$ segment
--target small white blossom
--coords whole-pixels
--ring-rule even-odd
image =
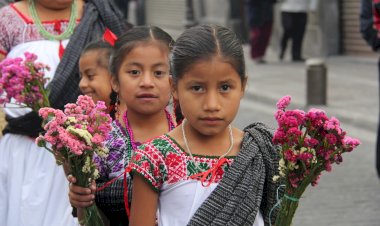
[[[82,172],[85,173],[91,173],[91,167],[92,163],[91,165],[91,160],[89,156],[87,156],[85,162],[84,166],[82,168]]]

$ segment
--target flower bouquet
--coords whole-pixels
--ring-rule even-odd
[[[42,107],[49,107],[50,105],[48,97],[48,91],[44,88],[48,80],[45,76],[45,70],[50,70],[47,65],[37,62],[37,55],[30,53],[24,52],[25,60],[20,57],[16,58],[8,58],[3,60],[0,64],[0,104],[5,105],[13,100],[15,104],[21,105],[23,107],[29,107],[36,112]]]
[[[325,112],[319,109],[311,109],[307,112],[300,110],[285,110],[290,103],[291,96],[284,96],[277,104],[277,109],[275,116],[278,123],[278,129],[274,132],[273,142],[280,146],[279,174],[273,178],[275,181],[280,180],[284,189],[284,194],[281,200],[277,203],[280,207],[275,223],[276,226],[287,226],[291,225],[292,219],[298,206],[298,201],[309,184],[316,186],[320,176],[323,171],[331,171],[333,163],[340,164],[343,160],[342,153],[350,152],[360,144],[359,140],[346,136],[346,132],[341,129],[339,121],[335,117],[328,118]]]
[[[103,142],[111,129],[111,117],[104,111],[107,109],[104,103],[100,101],[95,104],[90,96],[79,96],[76,104],[66,104],[64,111],[51,108],[42,108],[38,111],[44,122],[44,128],[46,132],[44,135],[40,135],[36,140],[38,146],[44,147],[55,155],[58,164],[67,163],[70,173],[77,178],[77,184],[82,187],[88,187],[90,183],[98,177],[98,170],[93,160],[94,154],[105,158],[109,151],[103,146]],[[96,205],[92,206],[85,208],[85,215],[83,225],[92,226],[104,225]]]

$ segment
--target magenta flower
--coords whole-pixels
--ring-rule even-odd
[[[282,198],[280,210],[276,220],[276,226],[287,226],[291,224],[291,219],[294,215],[297,205],[294,205],[294,200],[286,197],[300,198],[308,185],[316,186],[323,171],[332,172],[332,165],[342,163],[343,159],[342,154],[351,151],[360,144],[359,140],[346,136],[346,132],[340,127],[340,123],[338,119],[334,117],[329,118],[323,110],[314,108],[305,113],[303,110],[286,110],[290,103],[291,97],[286,95],[278,101],[275,116],[278,126],[273,137],[273,143],[280,146],[279,176],[275,176],[274,180],[280,180],[285,185],[285,198]]]
[[[291,96],[288,95],[283,97],[277,102],[276,107],[277,105],[277,109],[282,110],[283,110],[289,105],[291,100]]]
[[[45,87],[48,79],[44,77],[45,70],[49,70],[47,65],[41,63],[35,62],[37,60],[37,56],[31,53],[25,52],[25,61],[21,58],[7,58],[0,63],[0,104],[5,104],[10,103],[12,99],[17,104],[29,107],[36,111],[37,111],[42,107],[49,107],[50,105],[48,98],[48,93]]]

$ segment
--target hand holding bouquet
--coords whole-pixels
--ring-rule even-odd
[[[46,131],[45,135],[40,136],[35,140],[39,146],[44,147],[53,153],[59,161],[56,162],[59,164],[67,163],[70,171],[73,176],[77,178],[77,185],[84,187],[88,187],[90,183],[98,177],[98,171],[97,167],[93,161],[93,157],[95,153],[101,157],[105,157],[108,153],[107,149],[103,146],[103,142],[111,129],[111,117],[104,111],[107,109],[104,102],[99,102],[95,105],[91,97],[85,96],[79,96],[76,104],[66,104],[64,112],[53,108],[42,108],[38,111],[45,123],[44,128]],[[84,225],[92,226],[103,225],[99,212],[95,204],[85,209],[85,214]]]
[[[0,104],[4,105],[11,102],[14,98],[15,103],[24,107],[29,107],[36,112],[43,107],[49,107],[50,105],[48,97],[48,93],[45,87],[48,79],[44,77],[45,75],[45,70],[49,70],[49,66],[36,62],[37,56],[31,53],[25,52],[25,61],[21,57],[15,58],[8,58],[3,60],[0,64]]]
[[[274,144],[280,145],[279,175],[272,179],[282,181],[285,188],[284,195],[279,203],[280,208],[276,220],[276,226],[287,226],[291,225],[292,219],[298,206],[298,201],[308,185],[316,186],[320,176],[323,171],[331,171],[333,163],[340,164],[343,160],[342,153],[350,152],[360,144],[359,140],[346,136],[346,132],[341,129],[339,121],[335,117],[328,118],[323,110],[317,109],[311,109],[306,113],[300,110],[284,110],[290,104],[291,96],[285,96],[278,101],[277,106],[277,111],[275,115],[279,127],[275,132],[273,139]]]

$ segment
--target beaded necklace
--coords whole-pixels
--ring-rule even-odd
[[[201,172],[203,172],[203,171],[195,160],[193,155],[190,149],[185,131],[185,124],[187,123],[187,119],[184,119],[181,125],[182,134],[185,146],[190,157],[196,168]],[[230,125],[229,124],[228,129],[229,133],[230,145],[226,152],[218,158],[218,163],[225,157],[230,153],[233,147],[234,141],[232,130],[232,126]]]
[[[125,127],[125,128],[127,132],[126,134],[130,141],[130,143],[133,151],[137,149],[136,141],[134,139],[133,131],[129,123],[127,115],[127,110],[123,115],[123,119]],[[175,128],[175,126],[172,118],[169,112],[168,112],[166,108],[165,111],[166,117],[168,121],[169,130],[171,130]]]
[[[35,0],[29,0],[29,2],[28,6],[29,10],[34,22],[36,25],[39,31],[42,36],[49,40],[63,40],[69,38],[72,34],[74,30],[76,24],[77,14],[77,5],[76,0],[73,0],[73,2],[71,6],[71,12],[68,26],[66,30],[62,33],[60,35],[56,35],[52,34],[44,28],[40,19],[37,14],[36,8],[35,5]]]

